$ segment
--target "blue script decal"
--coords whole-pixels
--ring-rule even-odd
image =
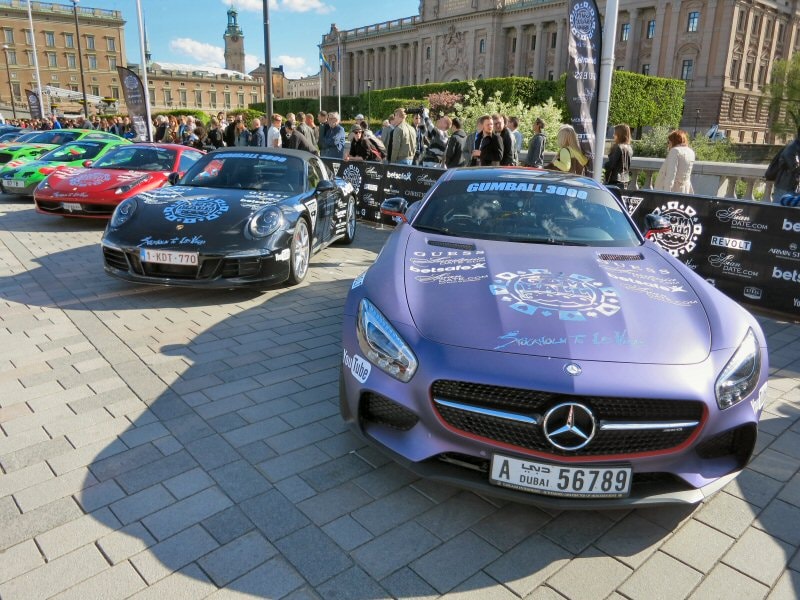
[[[528,337],[520,336],[520,331],[512,331],[498,338],[502,343],[493,349],[497,350],[504,349],[510,346],[525,347],[543,347],[559,345],[609,345],[632,346],[643,345],[643,341],[629,337],[627,330],[623,330],[604,334],[598,332],[554,337],[548,336]]]

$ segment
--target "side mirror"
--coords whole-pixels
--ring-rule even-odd
[[[394,197],[385,200],[380,207],[381,214],[396,218],[401,222],[407,223],[408,221],[405,213],[408,207],[407,201],[401,197]]]
[[[652,213],[645,216],[645,224],[646,226],[645,236],[648,240],[655,234],[671,232],[671,224],[668,218],[659,214]]]
[[[86,160],[82,162],[83,167],[84,167],[88,168],[92,166],[93,162],[92,160]]]
[[[318,193],[327,192],[335,190],[336,186],[335,182],[332,180],[326,180],[322,179],[324,180],[320,180],[316,187],[316,192]]]
[[[179,180],[180,180],[181,176],[182,175],[178,172],[172,172],[168,175],[167,179],[170,185],[176,185]]]

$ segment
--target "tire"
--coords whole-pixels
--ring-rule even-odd
[[[303,281],[308,271],[310,256],[310,235],[307,221],[301,217],[296,224],[292,237],[290,249],[290,271],[288,281],[289,285],[297,285]]]
[[[346,225],[345,234],[336,242],[340,245],[351,245],[355,239],[357,227],[356,202],[354,197],[350,196],[347,204]]]

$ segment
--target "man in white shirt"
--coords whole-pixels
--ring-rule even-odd
[[[266,143],[268,148],[281,147],[282,145],[280,130],[282,122],[282,116],[278,114],[273,114],[271,117],[271,125],[268,130]]]

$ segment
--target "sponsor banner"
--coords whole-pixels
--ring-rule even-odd
[[[622,199],[640,229],[645,230],[645,216],[650,213],[663,214],[671,223],[671,232],[652,236],[655,241],[716,287],[737,301],[795,315],[800,315],[800,213],[797,209],[764,202],[751,202],[641,190],[625,192]]]
[[[599,12],[595,0],[569,0],[569,34],[568,39],[569,59],[566,84],[567,105],[572,125],[576,132],[583,151],[591,161],[587,166],[587,174],[591,177],[595,153],[595,129],[597,118],[597,94],[599,83],[602,33]]]
[[[118,66],[117,69],[120,80],[122,84],[124,98],[133,127],[137,135],[136,141],[152,141],[150,135],[150,128],[148,123],[146,101],[142,81],[136,73],[124,67]]]
[[[410,204],[421,199],[445,171],[443,169],[359,161],[347,162],[330,159],[322,159],[335,175],[349,182],[356,191],[358,200],[358,216],[364,220],[394,224],[390,219],[380,214],[380,205],[387,198],[402,197]]]
[[[29,110],[32,119],[42,119],[43,117],[39,100],[39,98],[36,92],[29,90],[25,90],[26,97],[28,102]]]

